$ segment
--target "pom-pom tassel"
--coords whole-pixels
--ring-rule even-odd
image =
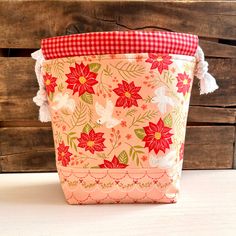
[[[41,107],[40,105],[39,114],[39,120],[42,122],[47,122],[51,121],[51,119],[49,107],[48,103],[44,103]]]
[[[47,98],[47,94],[45,90],[45,86],[43,81],[43,77],[41,72],[42,64],[44,60],[44,58],[41,50],[37,50],[37,51],[31,54],[32,58],[36,60],[35,68],[35,72],[39,86],[39,89],[36,96],[33,99],[34,103],[38,106],[40,107],[39,110],[39,120],[42,122],[46,122],[51,121],[51,119],[49,107]]]
[[[217,89],[219,88],[214,77],[209,73],[208,72],[208,64],[205,60],[204,54],[201,48],[200,49],[199,45],[195,55],[197,62],[195,71],[195,75],[200,81],[200,94],[207,94],[213,92]]]
[[[200,79],[200,92],[201,96],[203,94],[211,93],[215,91],[215,90],[219,88],[219,86],[217,84],[215,79],[211,74],[207,73],[206,73],[202,79]]]

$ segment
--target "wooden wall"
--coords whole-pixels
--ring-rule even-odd
[[[52,131],[49,123],[43,124],[37,121],[38,109],[31,100],[36,93],[38,88],[34,72],[34,62],[30,57],[30,53],[40,47],[40,39],[53,36],[81,32],[137,29],[142,30],[162,30],[192,33],[200,36],[200,43],[208,59],[210,66],[210,71],[217,79],[220,89],[213,94],[200,96],[197,79],[194,84],[188,121],[186,141],[184,169],[229,169],[233,168],[235,152],[236,92],[236,2],[146,2],[119,2],[53,1],[11,1],[0,1],[0,172],[55,171]]]

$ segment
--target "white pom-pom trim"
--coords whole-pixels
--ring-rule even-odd
[[[208,64],[205,60],[204,54],[203,51],[199,45],[198,47],[195,55],[196,59],[196,62],[195,75],[200,81],[200,94],[205,94],[213,92],[217,89],[219,88],[214,77],[209,73],[208,72]]]
[[[51,119],[49,107],[47,98],[47,94],[46,92],[42,74],[41,70],[42,68],[42,64],[44,61],[45,60],[42,53],[41,49],[40,49],[31,54],[32,58],[36,60],[35,67],[35,72],[39,86],[39,89],[36,96],[33,99],[36,105],[40,107],[39,110],[39,120],[42,122],[46,122],[51,121]]]

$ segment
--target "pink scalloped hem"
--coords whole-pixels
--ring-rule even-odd
[[[126,170],[110,169],[106,170],[96,169],[79,169],[57,166],[61,184],[66,200],[70,204],[93,204],[116,203],[174,203],[178,200],[179,186],[179,179],[180,177],[178,173],[169,173],[165,170],[141,169],[132,169]]]

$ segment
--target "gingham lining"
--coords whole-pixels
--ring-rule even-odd
[[[62,36],[44,39],[42,40],[41,45],[42,50],[45,60],[50,59],[74,56],[93,55],[113,54],[132,53],[160,53],[179,54],[183,55],[194,56],[198,45],[198,37],[195,35],[171,32],[162,32],[154,31],[150,32],[142,31],[113,31],[109,32],[99,32],[78,34]]]

